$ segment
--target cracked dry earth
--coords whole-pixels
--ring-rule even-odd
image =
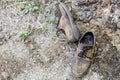
[[[80,78],[75,78],[71,74],[71,69],[70,67],[73,56],[76,52],[77,45],[76,43],[72,43],[68,44],[65,35],[61,33],[58,37],[56,34],[56,27],[60,17],[59,10],[57,5],[59,4],[60,0],[59,1],[55,0],[32,0],[20,1],[16,2],[13,0],[6,1],[2,0],[0,2],[0,80],[119,80],[120,78],[120,1],[118,0],[89,0],[89,2],[86,0],[62,0],[61,2],[65,3],[72,14],[73,16],[74,22],[78,27],[82,33],[86,31],[92,31],[95,33],[96,41],[95,54],[91,65],[88,71],[87,75],[85,75],[82,79]],[[33,12],[30,11],[25,14],[24,13],[24,9],[22,9],[24,4],[25,3],[31,3],[33,2],[40,4],[38,5],[40,6],[44,6],[46,10],[42,13],[41,13],[37,11]],[[33,31],[31,35],[29,35],[25,42],[22,42],[20,36],[23,31],[28,30],[28,29]],[[52,19],[56,20],[56,24],[52,24],[47,21]],[[47,26],[48,30],[45,32],[41,31],[43,26]]]

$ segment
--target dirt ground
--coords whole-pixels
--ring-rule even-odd
[[[0,0],[0,80],[120,80],[120,0],[65,0]],[[68,45],[66,37],[63,33],[59,33],[59,37],[56,33],[57,29],[56,29],[60,16],[58,5],[61,1],[62,2],[66,4],[70,11],[74,20],[74,22],[83,34],[86,31],[90,31],[94,32],[96,39],[95,54],[91,65],[88,72],[87,73],[83,78],[74,78],[74,77],[71,73],[71,67],[70,67],[73,56],[76,53],[77,43],[69,43]],[[21,36],[26,30],[29,30],[33,32],[27,37],[25,41],[22,41]],[[26,8],[25,4],[32,4],[34,3],[33,7],[27,6],[27,8]],[[41,7],[40,11],[36,8]]]

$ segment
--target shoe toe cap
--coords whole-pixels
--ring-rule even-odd
[[[75,77],[81,77],[85,75],[89,67],[90,63],[91,62],[85,61],[80,61],[79,63],[75,63],[71,68],[72,68],[72,73],[74,76]]]

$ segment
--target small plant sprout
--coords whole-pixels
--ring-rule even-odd
[[[26,30],[22,32],[20,36],[22,41],[24,42],[32,32],[32,30]]]
[[[42,32],[46,32],[48,29],[48,27],[47,26],[43,26],[42,28]]]
[[[54,19],[52,19],[48,22],[51,24],[56,24],[56,20]]]
[[[33,3],[32,4],[28,3],[27,2],[24,6],[25,9],[27,9],[32,12],[39,10],[39,7]]]
[[[45,9],[44,7],[40,7],[39,10],[40,13],[42,13],[46,10]]]
[[[23,0],[13,0],[16,2],[21,2]]]

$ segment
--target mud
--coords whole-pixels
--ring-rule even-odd
[[[68,0],[29,0],[31,1],[25,0],[17,1],[11,0],[7,1],[1,0],[0,3],[0,80],[119,80],[120,78],[120,24],[120,1],[118,0],[105,0],[107,1],[101,0],[76,0],[72,1]],[[94,32],[96,40],[96,44],[94,57],[91,65],[87,74],[82,77],[84,78],[74,78],[74,77],[71,73],[71,69],[70,67],[73,56],[76,52],[77,47],[77,43],[67,43],[67,40],[65,35],[61,33],[57,37],[56,33],[57,29],[56,28],[58,22],[60,18],[60,14],[59,12],[58,5],[60,1],[66,4],[73,16],[74,22],[80,30],[82,34],[83,33],[87,31],[91,31]],[[45,11],[42,13],[38,11],[30,12],[32,11],[26,12],[24,14],[24,3],[32,3],[34,2],[39,6],[45,7]],[[28,36],[28,38],[23,43],[21,40],[21,36],[20,38],[21,33],[25,31],[26,30],[32,30],[32,34]],[[45,31],[45,32],[41,29],[45,26],[49,29]],[[57,21],[54,24],[50,23],[50,19]]]

